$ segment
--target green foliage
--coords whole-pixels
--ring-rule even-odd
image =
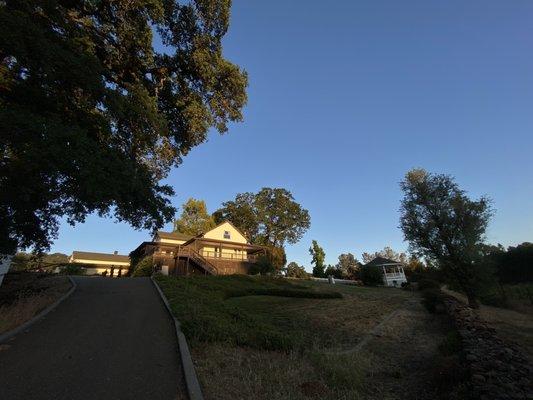
[[[213,215],[216,221],[228,220],[245,233],[251,243],[260,244],[275,247],[282,247],[287,243],[293,244],[298,242],[310,226],[310,217],[308,211],[304,209],[295,201],[291,192],[282,188],[263,188],[256,194],[250,192],[238,194],[235,200],[223,203],[222,208],[216,211]]]
[[[10,268],[13,271],[33,270],[41,268],[45,269],[58,266],[62,264],[68,263],[69,257],[66,255],[61,253],[45,254],[18,252],[13,256]]]
[[[364,285],[370,286],[374,286],[383,285],[383,274],[381,269],[375,266],[362,266],[361,271],[361,280]]]
[[[262,255],[258,257],[257,261],[250,266],[249,273],[252,275],[260,274],[262,275],[269,274],[273,274],[277,271],[271,259],[268,255]]]
[[[506,250],[499,246],[493,246],[485,258],[485,262],[492,263],[495,267],[498,278],[502,283],[509,283],[513,284],[525,282],[533,282],[533,243],[525,242],[514,247],[510,246]]]
[[[151,256],[146,256],[146,257],[139,261],[136,265],[131,268],[133,268],[132,277],[147,277],[152,275],[154,266],[153,264],[153,260]]]
[[[182,205],[182,212],[180,218],[174,222],[174,231],[180,232],[184,234],[188,234],[194,236],[206,232],[215,227],[215,222],[213,217],[207,212],[207,208],[205,202],[202,200],[197,200],[191,197],[186,203]]]
[[[436,261],[449,281],[458,285],[467,296],[471,306],[477,307],[476,297],[484,274],[491,274],[479,264],[482,252],[484,235],[492,213],[488,199],[482,196],[478,201],[470,200],[449,175],[431,174],[418,168],[408,172],[400,185],[404,195],[401,205],[401,217],[400,222],[405,238],[410,243],[410,250],[414,253]]]
[[[407,261],[407,255],[404,253],[399,253],[395,251],[390,247],[386,246],[383,250],[372,253],[366,253],[366,252],[362,254],[363,261],[365,264],[369,262],[378,257],[382,257],[388,259],[400,262],[405,264]]]
[[[59,270],[61,274],[70,275],[83,275],[85,274],[85,270],[82,265],[75,263],[67,263],[69,264],[62,265],[59,269]]]
[[[284,267],[286,263],[286,256],[284,248],[272,247],[267,247],[265,255],[261,255],[256,262],[250,268],[250,274],[254,275],[257,274],[280,274]]]
[[[226,0],[193,0],[69,1],[8,0],[0,2],[0,168],[0,253],[13,254],[16,248],[36,247],[45,250],[57,234],[59,219],[65,216],[69,223],[82,222],[88,214],[111,215],[139,229],[154,229],[171,220],[175,212],[169,200],[174,189],[160,183],[192,148],[206,141],[209,130],[213,127],[222,133],[227,131],[228,122],[242,120],[242,109],[246,102],[247,75],[240,68],[223,58],[222,40],[228,28],[231,2]],[[163,42],[164,49],[157,51],[154,42]]]
[[[317,241],[313,240],[310,249],[309,247],[309,252],[312,257],[313,270],[312,274],[316,277],[325,277],[325,263],[324,265],[325,257],[325,253],[322,247],[319,246]]]
[[[335,267],[338,272],[334,276],[340,279],[347,279],[351,280],[358,279],[360,271],[360,265],[358,261],[352,253],[348,253],[339,255],[338,260],[339,260]]]
[[[295,262],[292,262],[287,265],[285,272],[285,275],[288,277],[304,279],[308,278],[308,274],[305,270],[304,267],[299,265]]]
[[[295,284],[285,279],[277,278],[242,276],[209,276],[175,277],[156,275],[156,279],[170,302],[173,313],[180,320],[183,331],[189,340],[205,342],[223,342],[229,344],[269,350],[280,350],[287,351],[304,346],[302,337],[290,334],[283,326],[279,325],[279,319],[273,319],[260,313],[248,310],[237,305],[242,296],[272,296],[316,298],[338,298],[339,294],[317,292],[307,287]]]

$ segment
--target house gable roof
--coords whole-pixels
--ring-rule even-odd
[[[377,257],[364,265],[367,266],[373,266],[394,265],[400,265],[403,263],[393,260],[382,257]]]
[[[249,241],[247,237],[242,233],[240,229],[239,229],[233,224],[230,221],[226,220],[225,220],[210,230],[205,232],[200,235],[199,236],[199,237],[203,237],[210,232],[211,232],[224,225],[224,224],[228,224],[239,234],[245,239],[248,244],[249,242]]]
[[[73,259],[78,259],[99,261],[108,262],[125,262],[129,264],[130,260],[129,256],[116,254],[100,253],[80,251],[73,251],[72,256]]]
[[[155,236],[159,236],[162,239],[177,240],[181,240],[186,241],[192,238],[193,236],[181,233],[182,232],[169,232],[157,231]]]

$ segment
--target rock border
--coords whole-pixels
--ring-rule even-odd
[[[21,332],[24,331],[43,318],[49,313],[59,306],[62,302],[72,295],[72,293],[77,289],[77,284],[71,276],[67,276],[72,286],[71,289],[52,304],[43,310],[32,318],[21,325],[9,331],[0,334],[0,344],[2,344]]]
[[[531,378],[533,374],[533,367],[519,346],[498,336],[495,330],[487,325],[478,315],[475,311],[451,296],[446,296],[443,300],[448,314],[452,319],[456,329],[461,337],[465,359],[470,371],[470,381],[473,398],[483,400],[500,400],[507,399],[526,400],[533,399],[533,390]]]
[[[167,311],[174,322],[175,331],[178,343],[178,347],[184,375],[188,396],[190,400],[203,400],[203,396],[192,358],[185,335],[182,333],[180,323],[173,314],[168,300],[152,275],[150,278],[164,304]]]

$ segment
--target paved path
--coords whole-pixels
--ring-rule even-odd
[[[94,277],[78,277],[78,289],[55,310],[28,330],[0,347],[0,400],[35,400],[39,399],[68,400],[138,399],[155,400],[186,399],[172,322],[149,278],[129,278],[117,279]]]

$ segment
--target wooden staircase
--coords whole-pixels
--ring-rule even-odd
[[[186,258],[188,262],[192,261],[194,264],[204,270],[207,274],[214,275],[218,275],[218,271],[217,267],[206,258],[199,253],[193,248],[187,246],[183,247],[179,246],[176,254],[176,258]]]

